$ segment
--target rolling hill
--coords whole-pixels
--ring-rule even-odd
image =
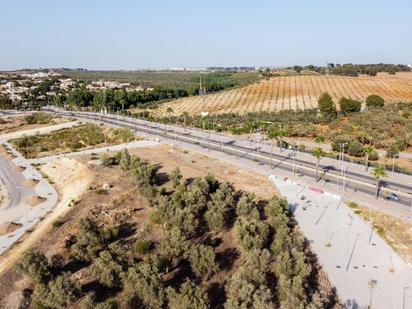
[[[380,74],[376,77],[364,76],[357,77],[312,75],[285,76],[275,77],[242,87],[227,90],[202,97],[196,96],[170,101],[159,106],[153,113],[157,116],[180,115],[185,111],[192,115],[200,114],[204,109],[210,113],[238,113],[243,114],[249,112],[270,111],[277,111],[287,109],[304,109],[316,107],[319,95],[324,92],[328,92],[334,99],[336,104],[341,97],[351,98],[364,101],[369,94],[376,94],[382,96],[386,102],[412,102],[412,73],[399,73],[396,75]],[[173,109],[171,113],[169,108]]]

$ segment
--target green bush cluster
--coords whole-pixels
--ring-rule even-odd
[[[42,112],[36,112],[29,115],[25,116],[25,121],[29,124],[49,124],[53,118],[53,116]]]
[[[384,105],[384,99],[381,97],[377,95],[369,95],[366,99],[366,106],[369,107],[374,107],[378,108],[379,107],[383,107]]]
[[[347,113],[352,113],[359,112],[361,109],[361,102],[356,100],[345,98],[344,97],[339,100],[340,110],[340,112],[345,115],[349,114]]]

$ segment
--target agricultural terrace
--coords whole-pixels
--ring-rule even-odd
[[[368,95],[376,94],[384,98],[386,102],[412,102],[412,73],[399,73],[395,75],[381,74],[375,77],[363,76],[358,77],[336,76],[310,75],[286,76],[276,77],[261,81],[241,88],[237,88],[209,95],[203,97],[199,96],[180,99],[163,104],[153,112],[157,116],[181,115],[185,111],[192,115],[200,114],[203,110],[203,105],[209,113],[235,113],[244,114],[248,112],[271,112],[275,111],[305,109],[317,107],[317,101],[322,92],[328,92],[336,102],[342,97],[356,99],[363,102]]]

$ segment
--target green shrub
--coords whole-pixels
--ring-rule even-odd
[[[112,133],[114,138],[123,142],[129,142],[133,140],[134,139],[134,135],[132,131],[128,128],[117,128],[112,131]]]
[[[136,252],[140,255],[142,255],[146,253],[150,250],[150,246],[151,246],[150,242],[145,240],[139,239],[137,239],[135,243],[135,248]]]
[[[26,116],[25,119],[28,124],[49,124],[53,117],[52,116],[42,112],[36,112]]]
[[[329,120],[335,118],[336,118],[337,114],[335,103],[334,103],[332,98],[329,94],[325,92],[319,97],[318,102],[318,107],[322,116],[326,119]]]
[[[112,155],[105,153],[101,156],[102,164],[105,166],[112,166],[117,165],[120,163],[120,159],[118,154]]]
[[[52,224],[53,228],[57,228],[61,226],[62,224],[63,226],[64,221],[60,218],[56,219],[55,222],[54,220]]]
[[[366,105],[369,107],[383,107],[385,102],[383,98],[378,95],[369,95],[366,99]]]
[[[353,140],[349,142],[348,147],[348,151],[349,155],[357,157],[361,157],[364,156],[365,152],[365,151],[362,144],[357,140]]]
[[[349,137],[344,135],[339,135],[335,137],[331,145],[332,146],[332,150],[338,152],[340,151],[340,144],[346,144],[345,147],[345,154],[348,150],[348,147],[349,143],[353,140]]]
[[[349,113],[358,112],[361,110],[361,102],[360,102],[356,100],[345,98],[341,98],[339,102],[340,107],[340,111],[345,115]]]
[[[399,150],[395,144],[391,144],[389,148],[388,148],[386,152],[386,156],[387,158],[391,158],[396,156],[399,155]]]

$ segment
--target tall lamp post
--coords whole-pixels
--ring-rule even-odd
[[[403,304],[402,308],[405,309],[405,304],[406,294],[406,290],[410,289],[409,288],[409,286],[405,286],[403,290]]]
[[[392,156],[392,169],[391,178],[394,178],[394,172],[395,162],[395,158],[398,158],[399,156],[399,154],[396,154]]]

